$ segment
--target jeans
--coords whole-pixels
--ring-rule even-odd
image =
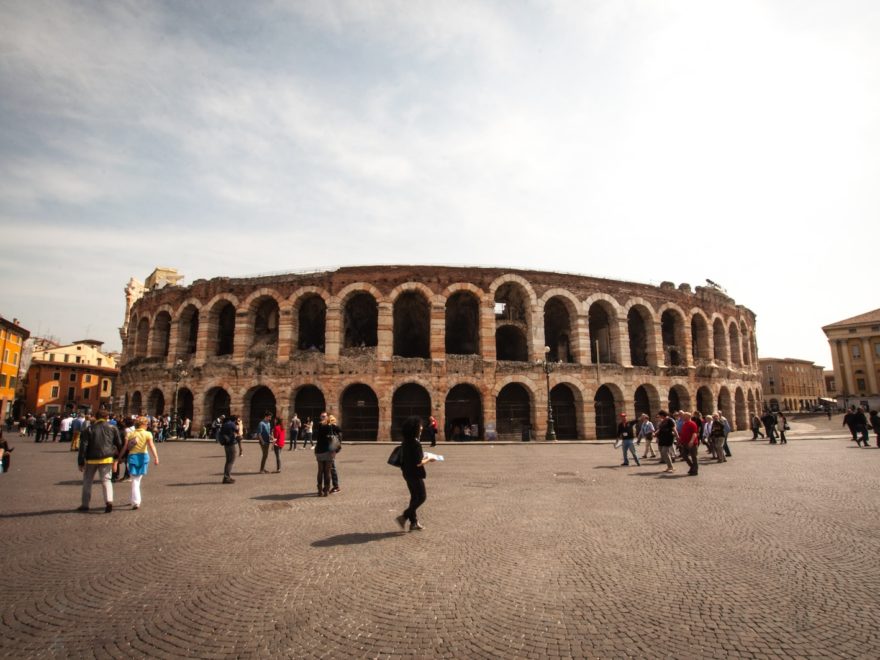
[[[98,473],[103,491],[103,495],[105,504],[112,504],[113,500],[113,488],[111,480],[112,464],[107,463],[103,464],[86,464],[83,477],[82,498],[82,507],[88,507],[90,502],[92,486],[96,472]]]
[[[262,454],[261,462],[260,467],[260,472],[265,471],[265,468],[268,457],[270,444],[261,442],[260,443],[260,447]]]
[[[698,444],[691,444],[690,446],[681,446],[682,456],[689,466],[689,473],[694,475],[698,474]]]
[[[273,450],[275,455],[276,463],[276,469],[279,473],[281,470],[281,462],[280,457],[282,448],[276,445],[273,445]]]
[[[331,463],[330,473],[331,477],[332,483],[333,488],[339,488],[339,482],[337,470],[336,466],[335,457]]]
[[[329,460],[318,460],[317,465],[317,489],[319,493],[328,494],[331,486],[331,471],[333,464],[332,458]]]
[[[726,457],[730,457],[733,455],[732,454],[728,446],[727,438],[726,434],[724,437],[724,441],[722,446],[723,452]],[[784,442],[784,438],[783,436],[783,440]]]
[[[412,523],[418,523],[417,510],[426,500],[426,491],[423,478],[418,477],[412,478],[405,478],[406,483],[410,494],[410,500],[408,508],[403,513],[404,517]]]
[[[298,430],[291,430],[289,440],[288,451],[296,449],[298,436],[299,434]]]
[[[623,464],[628,466],[628,452],[631,453],[637,465],[640,465],[639,457],[635,448],[635,443],[633,439],[624,439],[622,444],[623,458]]]
[[[235,461],[238,449],[236,443],[232,443],[224,446],[226,457],[226,461],[224,467],[224,479],[227,479],[231,478],[231,470]]]

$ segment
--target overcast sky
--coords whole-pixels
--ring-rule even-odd
[[[65,342],[92,336],[118,350],[126,283],[132,275],[142,280],[158,265],[177,267],[191,283],[194,279],[375,263],[468,264],[564,271],[651,283],[715,281],[757,314],[760,355],[804,358],[831,367],[822,325],[880,307],[876,272],[880,189],[880,1],[660,0],[501,1],[129,2],[6,0],[0,4],[0,314]]]

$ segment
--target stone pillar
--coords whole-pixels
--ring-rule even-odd
[[[533,362],[546,359],[545,346],[546,347],[543,318],[543,310],[536,305],[531,307],[530,311],[529,332],[527,338],[530,348],[529,360]],[[541,319],[540,324],[537,319]]]
[[[390,360],[393,354],[393,305],[389,302],[379,302],[378,307],[377,332],[378,341],[377,352],[377,359],[381,361],[386,361]]]
[[[482,301],[479,309],[480,317],[480,349],[483,360],[495,362],[496,358],[496,353],[495,336],[496,326],[494,310],[494,302],[490,297]]]
[[[496,415],[496,400],[492,390],[487,388],[484,390],[480,387],[482,398],[484,435],[485,433],[485,428],[488,423],[492,423],[495,425],[496,435],[498,428],[498,421]]]
[[[206,313],[203,316],[200,312],[199,327],[198,325],[196,351],[194,357],[194,365],[201,365],[205,363],[209,355],[211,340],[210,342],[211,333],[217,334],[217,323],[216,318],[212,318],[213,315]]]
[[[342,340],[342,310],[339,301],[333,300],[328,305],[326,310],[325,331],[325,362],[333,364],[338,363]]]
[[[252,335],[252,331],[250,314],[246,311],[242,311],[236,310],[235,317],[235,323],[233,351],[233,359],[239,364],[245,359],[248,348],[250,348],[250,342]]]
[[[653,323],[653,333],[656,356],[656,366],[663,367],[669,366],[666,363],[666,357],[662,335],[662,324],[658,321]],[[651,332],[652,328],[648,327],[645,331]]]
[[[855,386],[855,379],[851,356],[851,348],[846,340],[840,340],[838,343],[840,349],[842,349],[842,355],[844,367],[845,385],[844,393],[852,395],[857,393],[857,390]]]
[[[589,329],[588,322],[588,318],[585,313],[581,313],[576,316],[574,326],[574,334],[571,338],[570,345],[576,363],[586,365],[590,364]]]
[[[295,339],[293,336],[294,329],[293,318],[293,311],[289,308],[279,309],[278,332],[278,346],[277,359],[279,363],[288,362],[292,353],[295,348]],[[286,416],[282,417],[286,420]]]
[[[173,320],[172,321],[169,330],[169,349],[166,358],[166,364],[168,367],[172,367],[178,356],[178,345],[179,323]]]
[[[430,332],[430,355],[433,360],[445,360],[445,326],[446,322],[445,311],[445,303],[441,300],[436,300],[431,303]]]
[[[632,367],[631,356],[631,351],[629,337],[628,319],[625,317],[617,320],[617,329],[619,352],[617,356],[619,364],[626,368]]]
[[[878,387],[874,357],[870,338],[866,337],[862,339],[862,348],[866,365],[867,377],[867,382],[869,389],[868,394],[877,396],[878,392]]]
[[[392,387],[387,387],[377,393],[379,411],[379,415],[377,437],[377,441],[387,441],[391,440],[392,396]]]
[[[581,413],[583,420],[583,425],[584,433],[583,438],[593,440],[597,439],[596,432],[596,424],[595,405],[594,400],[585,397],[581,407]]]

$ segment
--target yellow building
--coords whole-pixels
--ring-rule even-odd
[[[880,308],[866,313],[822,327],[828,339],[830,346],[837,390],[834,394],[841,406],[861,405],[874,410],[880,405],[880,323]]]
[[[4,419],[13,412],[16,390],[18,386],[22,355],[22,351],[25,341],[30,337],[30,332],[19,325],[17,318],[10,321],[0,316],[0,366],[0,413]]]
[[[821,404],[820,400],[827,397],[823,368],[810,361],[790,358],[760,358],[759,362],[762,379],[765,404],[772,410],[798,411],[811,410]]]

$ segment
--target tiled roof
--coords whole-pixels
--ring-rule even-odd
[[[876,323],[880,323],[880,308],[872,311],[868,312],[824,326],[823,329],[848,326],[861,324]]]

